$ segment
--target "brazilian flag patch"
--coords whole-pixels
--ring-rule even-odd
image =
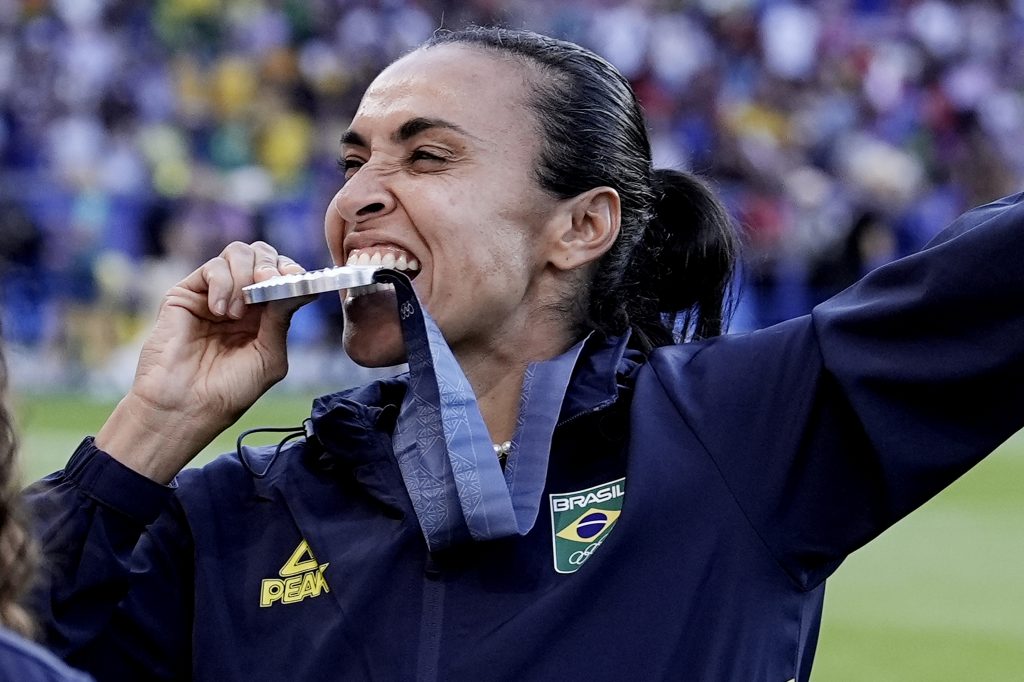
[[[604,541],[621,513],[625,487],[625,477],[580,491],[549,495],[552,523],[553,556],[555,572],[566,574],[576,572]]]

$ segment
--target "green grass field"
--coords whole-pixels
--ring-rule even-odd
[[[848,559],[828,584],[825,614],[813,679],[821,681],[999,681],[1024,679],[1024,434],[1019,434],[994,455],[921,510]],[[24,476],[28,481],[60,468],[83,435],[95,432],[112,406],[68,395],[15,401],[21,427]],[[201,455],[197,464],[234,447],[234,434],[251,426],[285,426],[299,424],[308,411],[309,398],[273,392],[246,414],[234,431],[216,442]]]

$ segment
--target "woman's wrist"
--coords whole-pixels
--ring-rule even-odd
[[[200,420],[179,411],[162,409],[131,393],[130,393],[120,401],[94,438],[95,445],[128,468],[161,484],[166,484],[206,446],[222,430],[215,427],[203,427]]]

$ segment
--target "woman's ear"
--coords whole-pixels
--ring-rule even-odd
[[[621,221],[620,198],[617,191],[609,187],[596,187],[567,200],[559,221],[551,254],[551,263],[559,269],[572,270],[596,261],[608,251],[618,236]]]

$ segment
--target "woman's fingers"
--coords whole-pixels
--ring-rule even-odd
[[[283,255],[279,255],[277,259],[277,269],[280,274],[299,274],[305,272],[305,268],[300,265],[292,259]]]
[[[268,303],[267,310],[271,319],[275,321],[278,329],[286,333],[292,316],[298,309],[315,299],[315,295],[289,298]],[[299,274],[305,272],[304,268],[289,257],[279,255],[277,261],[277,269],[280,274]]]
[[[181,282],[180,286],[197,293],[205,293],[209,310],[216,316],[227,316],[238,320],[245,314],[246,306],[242,293],[242,287],[283,274],[295,274],[304,272],[304,268],[289,257],[281,255],[270,245],[260,240],[251,244],[233,242],[226,247],[219,256],[211,259]]]
[[[207,299],[209,308],[215,315],[222,316],[228,313],[232,292],[234,287],[230,269],[226,260],[222,257],[217,257],[207,262],[185,280],[182,284],[187,288],[201,293],[204,287],[207,291]]]
[[[279,255],[275,248],[262,241],[257,241],[250,245],[254,255],[252,272],[254,277],[254,281],[262,281],[281,274],[278,265]]]
[[[276,274],[276,265],[277,251],[264,242],[256,242],[250,245],[237,241],[230,244],[222,251],[221,256],[227,263],[231,274],[233,287],[228,303],[227,313],[230,318],[239,319],[244,315],[246,306],[241,289],[257,281],[257,273],[261,275],[259,282]]]

